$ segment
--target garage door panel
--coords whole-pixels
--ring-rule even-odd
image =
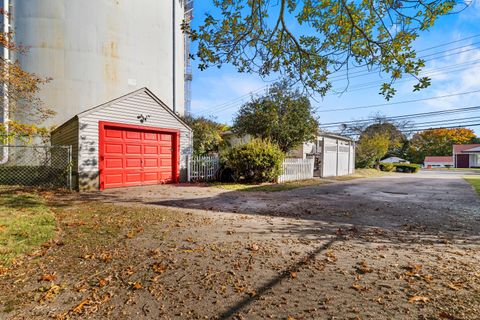
[[[141,140],[142,138],[142,133],[139,131],[128,130],[126,131],[125,132],[125,140]]]
[[[160,165],[160,159],[156,158],[145,158],[144,161],[143,166],[144,164],[144,168],[158,168]]]
[[[128,155],[141,155],[141,145],[126,145],[126,150],[125,154]]]
[[[144,174],[143,181],[149,183],[147,182],[155,183],[159,183],[161,179],[160,180],[160,176],[159,172],[155,172],[157,171],[153,172],[144,172]]]
[[[160,151],[160,147],[157,145],[144,145],[143,147],[143,151],[144,155],[158,155]]]
[[[142,173],[139,171],[135,172],[126,172],[125,175],[125,183],[132,185],[140,185],[142,182]]]
[[[167,155],[171,156],[172,150],[171,146],[164,146],[166,147],[162,146],[160,148],[160,153],[163,155]]]
[[[160,180],[164,181],[165,182],[170,182],[172,179],[172,173],[170,172],[160,172]]]
[[[160,159],[160,166],[164,168],[168,168],[169,167],[172,165],[172,160],[170,159]]]
[[[145,132],[143,138],[146,141],[152,141],[157,142],[159,139],[159,135],[160,134],[156,133]]]
[[[122,144],[106,143],[105,146],[105,153],[112,154],[123,154],[123,146]]]
[[[119,174],[105,174],[105,184],[108,185],[120,185],[120,187],[123,183],[123,176],[120,172]]]
[[[160,140],[163,141],[172,141],[172,135],[170,134],[161,134],[160,136]]]
[[[105,169],[122,169],[124,165],[123,164],[123,159],[121,158],[107,158],[105,161]]]
[[[118,129],[112,128],[106,128],[104,134],[105,138],[116,139],[123,139],[123,131]]]
[[[125,168],[128,169],[141,169],[142,167],[142,160],[139,156],[139,158],[129,158],[125,159]]]
[[[174,158],[173,153],[175,148],[173,144],[174,139],[172,133],[163,133],[140,129],[120,128],[110,128],[106,125],[100,138],[103,145],[101,152],[101,174],[102,188],[113,188],[125,186],[136,186],[148,184],[155,184],[172,182],[173,178]]]

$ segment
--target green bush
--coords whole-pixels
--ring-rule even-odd
[[[398,163],[400,164],[395,164],[396,170],[396,172],[412,173],[416,173],[420,169],[420,165],[416,164],[408,164]]]
[[[380,170],[383,171],[390,172],[394,171],[396,167],[394,163],[380,163]]]
[[[224,159],[226,162],[226,166],[233,170],[236,181],[243,181],[249,183],[274,182],[282,172],[282,163],[284,159],[284,154],[277,145],[268,141],[258,139],[254,139],[247,143],[231,148],[224,155]]]

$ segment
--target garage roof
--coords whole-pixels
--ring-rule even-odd
[[[453,165],[453,157],[449,156],[426,156],[424,162],[429,162],[446,163],[452,163]]]

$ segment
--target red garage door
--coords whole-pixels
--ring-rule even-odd
[[[100,171],[100,189],[134,186],[153,184],[169,183],[177,181],[178,177],[178,131],[143,127],[108,123],[101,122],[99,139],[100,159],[99,167]]]

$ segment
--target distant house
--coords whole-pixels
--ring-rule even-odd
[[[380,161],[383,163],[404,163],[409,164],[410,162],[404,159],[397,157],[389,157],[382,160]]]
[[[451,156],[426,156],[424,162],[424,168],[429,168],[427,169],[436,168],[446,168],[453,167],[454,165],[453,157]]]
[[[453,145],[453,152],[454,164],[456,168],[480,168],[480,144],[467,144],[463,145]]]

